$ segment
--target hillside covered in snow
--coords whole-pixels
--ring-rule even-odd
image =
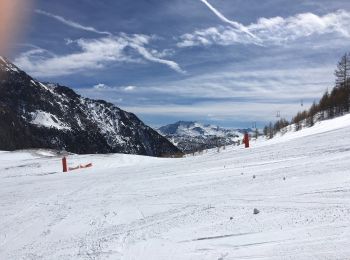
[[[49,148],[82,154],[91,153],[122,153],[155,156],[169,156],[182,153],[173,144],[146,125],[133,114],[126,112],[112,104],[101,100],[94,100],[82,97],[69,88],[55,84],[44,84],[35,80],[6,59],[0,57],[0,150],[10,150],[32,148]]]
[[[299,260],[326,259],[349,259],[350,251],[350,173],[350,114],[336,119],[318,122],[312,127],[296,132],[290,132],[267,141],[262,138],[252,142],[250,150],[231,145],[219,153],[214,148],[203,155],[176,159],[165,159],[122,154],[106,155],[73,155],[68,157],[69,166],[92,162],[94,167],[65,173],[61,173],[61,157],[49,150],[0,152],[0,259],[149,259],[156,260],[225,259],[295,259]]]
[[[178,121],[178,122],[157,128],[159,133],[167,138],[181,150],[186,153],[189,153],[206,149],[223,146],[229,145],[236,144],[241,140],[245,131],[252,133],[252,129],[227,129],[217,126],[207,124],[203,124],[198,122],[186,121]]]

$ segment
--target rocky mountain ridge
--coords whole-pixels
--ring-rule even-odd
[[[178,121],[178,122],[164,126],[157,129],[159,133],[167,138],[181,150],[186,153],[190,153],[207,149],[228,145],[236,144],[242,140],[244,132],[252,133],[252,129],[228,129],[213,125],[198,123],[200,122],[188,121]]]
[[[0,57],[0,150],[11,150],[33,148],[47,148],[67,151],[80,154],[95,153],[120,153],[156,156],[169,156],[182,153],[174,145],[140,120],[136,115],[127,112],[106,101],[89,99],[82,97],[69,88],[58,84],[44,84],[32,78],[5,58]]]

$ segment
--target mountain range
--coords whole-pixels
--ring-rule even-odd
[[[160,127],[157,130],[160,134],[167,138],[174,144],[182,151],[186,153],[190,153],[207,149],[228,145],[237,144],[242,140],[244,132],[250,133],[254,130],[250,129],[227,129],[217,126],[191,121],[178,121],[178,122]]]
[[[57,84],[42,83],[34,79],[5,58],[0,57],[0,150],[12,150],[34,148],[48,148],[67,151],[80,154],[107,153],[122,153],[155,156],[171,156],[182,153],[177,147],[150,127],[146,125],[134,114],[124,111],[112,104],[102,100],[95,100],[83,97],[74,92],[71,88]]]

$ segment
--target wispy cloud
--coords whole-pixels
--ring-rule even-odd
[[[245,33],[252,37],[253,39],[258,40],[259,40],[256,36],[249,31],[249,29],[240,23],[232,20],[230,20],[227,18],[220,12],[214,7],[206,0],[199,0],[202,2],[221,20],[224,22],[229,24],[240,31]]]
[[[92,32],[99,34],[109,35],[113,35],[109,32],[105,31],[101,31],[89,26],[85,26],[71,20],[65,18],[61,16],[56,15],[45,11],[43,10],[37,9],[34,11],[38,14],[46,16],[54,19],[66,25],[76,29]]]
[[[91,88],[81,89],[75,89],[82,95],[100,99],[104,99],[122,106],[122,108],[134,113],[143,117],[165,117],[169,120],[176,120],[189,118],[193,120],[233,121],[262,121],[275,120],[276,111],[281,111],[282,116],[287,118],[293,116],[300,108],[299,97],[294,96],[277,103],[273,98],[251,99],[247,100],[242,98],[239,99],[224,97],[224,94],[234,97],[234,89],[230,93],[222,91],[224,88],[212,82],[205,85],[205,87],[197,89],[189,83],[184,85],[162,87],[146,87],[138,86],[130,94],[129,87],[112,87],[100,84]],[[249,95],[256,95],[265,91],[256,89],[258,91]],[[249,94],[240,91],[237,96]],[[308,100],[304,100],[305,105],[309,105]],[[200,93],[207,88],[206,94]],[[196,100],[190,100],[192,98],[196,96]],[[204,97],[211,97],[208,99],[201,99]],[[268,93],[262,95],[266,97]],[[181,98],[182,102],[177,101]],[[169,99],[165,97],[173,97]],[[210,85],[210,90],[207,89]]]
[[[124,106],[123,108],[127,110],[143,117],[149,116],[158,117],[177,118],[179,119],[192,118],[192,120],[201,120],[226,121],[239,121],[247,122],[246,127],[250,126],[250,122],[257,121],[267,122],[276,120],[276,112],[281,110],[281,116],[287,118],[291,118],[300,107],[297,103],[287,103],[279,104],[268,102],[261,103],[257,102],[251,102],[247,103],[235,101],[222,101],[220,102],[205,102],[187,105],[183,105],[171,104],[166,106],[162,105]]]
[[[242,34],[236,30],[228,26],[220,26],[218,27],[212,27],[205,29],[201,30],[197,30],[192,33],[188,33],[180,36],[180,40],[176,45],[181,48],[197,46],[223,45],[224,46],[236,44],[255,44],[246,34]]]
[[[42,49],[36,47],[29,51],[22,53],[15,59],[15,63],[20,67],[33,75],[37,77],[52,77],[72,74],[87,70],[104,68],[107,64],[112,62],[137,63],[145,61],[162,64],[167,66],[178,73],[186,73],[175,61],[164,58],[171,53],[169,50],[160,51],[147,47],[155,37],[141,34],[128,35],[122,32],[118,35],[114,35],[110,32],[97,30],[96,28],[82,25],[76,22],[54,14],[38,9],[37,8],[36,13],[52,18],[66,25],[76,29],[107,35],[106,37],[94,39],[81,39],[77,40],[65,39],[66,44],[76,44],[78,50],[74,53],[62,55],[57,55],[49,53]],[[134,49],[135,52],[132,54],[125,49]]]
[[[124,48],[128,45],[127,41],[122,38],[114,38],[106,37],[108,38],[94,39],[81,39],[73,42],[80,51],[71,54],[63,55],[58,55],[46,52],[41,49],[35,49],[20,54],[14,61],[15,64],[30,74],[36,77],[50,77],[66,75],[82,72],[86,70],[97,69],[101,69],[108,63],[117,61],[120,62],[137,62],[123,53]]]
[[[258,68],[249,70],[241,64],[242,69],[232,68],[222,71],[218,71],[171,82],[154,85],[139,85],[131,91],[127,91],[127,87],[110,87],[103,84],[99,87],[93,87],[76,90],[86,96],[108,100],[112,102],[116,102],[125,109],[146,117],[173,117],[178,119],[185,118],[228,121],[237,120],[246,121],[257,120],[266,121],[275,119],[276,111],[281,111],[282,115],[289,118],[301,109],[299,100],[303,99],[306,107],[315,99],[321,96],[328,86],[332,86],[334,80],[332,73],[334,68],[333,64],[323,64],[318,67],[309,67],[305,66],[278,68]]]
[[[105,84],[101,83],[99,83],[92,87],[92,90],[96,90],[102,92],[115,92],[113,91],[119,92],[132,92],[136,90],[137,88],[138,87],[130,85],[128,86],[117,86],[119,87],[113,86],[109,86]]]
[[[267,18],[260,18],[257,22],[245,27],[249,31],[258,37],[264,45],[283,45],[297,40],[302,38],[329,35],[334,35],[335,37],[350,38],[350,12],[344,10],[340,10],[321,16],[311,13],[304,13],[286,18],[279,17]],[[236,30],[229,26],[218,26],[195,31],[192,33],[185,34],[180,37],[181,41],[177,43],[178,47],[202,46],[209,45],[255,44],[257,43],[245,34]]]
[[[138,35],[132,38],[127,37],[130,41],[129,46],[134,49],[143,57],[143,58],[149,61],[166,65],[172,69],[180,73],[185,73],[177,63],[173,61],[160,58],[165,54],[161,53],[160,52],[159,56],[157,51],[153,51],[153,52],[148,50],[143,46],[149,41],[145,42],[145,38],[143,35],[143,37]]]
[[[20,54],[14,61],[15,64],[35,77],[52,77],[72,74],[89,70],[93,70],[105,68],[107,64],[116,63],[139,63],[147,61],[166,65],[177,72],[183,73],[184,72],[176,62],[165,59],[163,53],[158,54],[158,51],[146,47],[153,38],[149,36],[140,34],[130,35],[122,34],[118,36],[111,36],[95,39],[81,39],[74,41],[69,41],[69,44],[75,44],[78,49],[75,53],[63,55],[57,55],[49,53],[42,49],[35,49]],[[135,53],[131,53],[126,50],[129,48],[135,50]]]

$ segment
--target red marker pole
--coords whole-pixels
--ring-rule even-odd
[[[249,148],[249,137],[248,133],[245,133],[244,138],[244,140],[245,148]]]
[[[67,161],[66,157],[63,157],[62,160],[63,172],[68,172],[67,165]]]

